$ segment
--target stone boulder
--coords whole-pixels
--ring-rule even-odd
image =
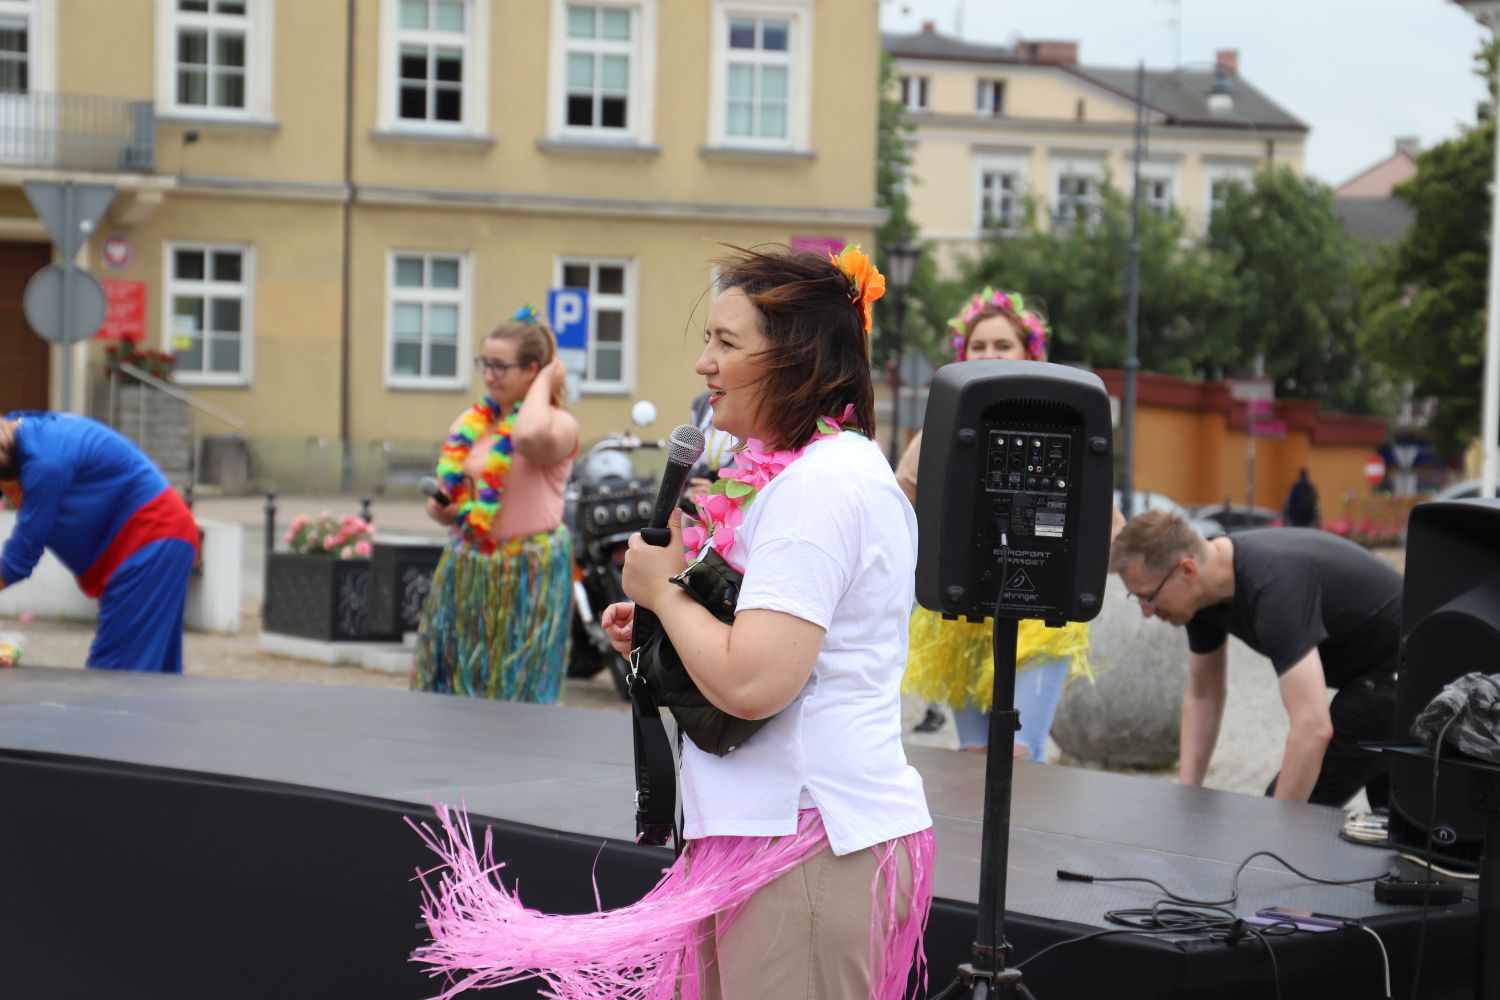
[[[1094,680],[1075,678],[1065,690],[1051,729],[1052,738],[1067,757],[1109,768],[1166,769],[1177,760],[1181,702],[1186,685],[1188,650],[1185,630],[1142,615],[1138,606],[1126,599],[1126,591],[1117,576],[1110,573],[1103,611],[1090,625],[1090,660],[1095,672]]]

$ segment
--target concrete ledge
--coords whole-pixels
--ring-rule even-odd
[[[409,673],[414,653],[414,642],[327,642],[262,630],[259,635],[257,645],[260,650],[278,656],[337,665],[350,665],[398,676]]]

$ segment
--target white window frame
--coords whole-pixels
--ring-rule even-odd
[[[1165,184],[1164,199],[1160,200],[1147,196],[1147,189],[1142,190],[1142,204],[1143,208],[1165,215],[1175,206],[1180,204],[1180,196],[1178,172],[1175,163],[1145,161],[1140,166],[1140,179],[1143,185]]]
[[[400,28],[400,0],[380,0],[377,115],[377,131],[441,137],[487,137],[489,128],[490,0],[464,0],[464,30],[460,41],[455,34]],[[463,52],[463,74],[460,121],[453,122],[401,118],[399,112],[400,50],[403,43],[460,47]]]
[[[232,15],[178,11],[178,0],[156,0],[156,100],[158,112],[166,117],[235,121],[272,121],[274,22],[275,0],[245,0],[245,107],[235,108],[179,103],[177,89],[177,37],[179,28],[196,27],[210,29],[226,26],[225,19],[242,20]]]
[[[1028,188],[1025,156],[1020,154],[1006,155],[984,154],[977,157],[975,163],[975,177],[974,224],[976,232],[981,235],[991,228],[996,228],[1002,232],[1014,232],[1022,228],[1024,221],[1025,200]],[[1009,175],[1013,180],[1010,196],[1015,200],[1011,225],[995,227],[985,227],[985,179],[991,175]]]
[[[931,79],[927,74],[900,74],[898,84],[900,92],[900,101],[908,112],[922,112],[930,109],[931,87]]]
[[[1217,162],[1205,163],[1203,169],[1204,180],[1202,208],[1202,229],[1206,234],[1211,224],[1212,218],[1216,210],[1213,194],[1214,188],[1219,182],[1238,182],[1248,187],[1253,184],[1256,167],[1255,161],[1243,161]]]
[[[991,117],[1003,117],[1005,113],[1005,96],[1008,89],[1007,81],[999,78],[979,78],[976,85],[976,114]],[[997,89],[1000,97],[997,108],[995,98]]]
[[[466,390],[471,383],[474,338],[472,331],[473,301],[473,270],[471,256],[468,251],[443,249],[390,248],[386,256],[384,311],[385,323],[383,366],[386,388],[395,389],[434,390]],[[453,376],[412,375],[396,373],[394,363],[395,331],[395,308],[399,301],[408,303],[458,305],[455,370]],[[397,260],[420,256],[424,261],[424,276],[432,259],[453,259],[459,263],[459,286],[457,290],[423,287],[419,289],[396,287]],[[424,313],[423,344],[428,339]]]
[[[178,295],[225,298],[237,290],[240,297],[240,364],[237,372],[190,371],[179,367],[174,371],[174,381],[186,386],[247,387],[253,382],[255,333],[255,256],[253,244],[244,243],[215,243],[189,240],[163,242],[163,299],[160,305],[163,350],[176,356],[179,352],[173,323],[175,315],[174,302]],[[239,283],[219,282],[207,277],[201,280],[180,279],[175,276],[175,254],[181,251],[203,252],[205,259],[205,275],[210,274],[213,253],[233,252],[241,254],[241,279]],[[204,306],[204,326],[211,325],[211,310]],[[206,337],[202,358],[206,364],[210,354]]]
[[[551,0],[548,111],[548,133],[556,139],[585,142],[652,144],[654,140],[657,49],[657,0]],[[586,45],[598,52],[613,48],[630,57],[630,68],[626,128],[617,129],[600,126],[572,126],[567,123],[567,58],[570,47]],[[568,8],[574,5],[628,10],[631,17],[631,39],[626,44],[597,41],[589,43],[571,39],[568,33]]]
[[[810,152],[810,125],[812,101],[813,11],[812,0],[715,0],[710,22],[709,145],[713,147],[792,152]],[[735,18],[789,21],[789,40],[785,63],[788,71],[787,90],[787,136],[783,139],[754,136],[728,136],[727,131],[727,83],[732,51],[729,47],[729,22]],[[741,61],[744,57],[737,54],[732,61]]]
[[[627,395],[634,391],[636,364],[638,316],[640,300],[637,263],[634,259],[577,254],[555,256],[553,287],[563,288],[564,268],[569,265],[588,265],[591,269],[591,284],[596,282],[596,271],[599,266],[623,267],[623,294],[602,296],[589,289],[589,327],[586,375],[580,382],[580,393],[601,395]],[[595,364],[596,337],[595,316],[601,305],[608,308],[618,307],[622,313],[621,375],[618,381],[601,380],[591,377]]]
[[[1087,179],[1092,184],[1092,196],[1088,200],[1091,210],[1091,218],[1096,219],[1102,203],[1102,187],[1105,182],[1105,166],[1103,158],[1063,157],[1054,159],[1049,198],[1050,215],[1052,227],[1060,231],[1070,230],[1075,224],[1071,221],[1064,223],[1061,217],[1062,202],[1061,185],[1065,178]]]

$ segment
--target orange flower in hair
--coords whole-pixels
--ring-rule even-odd
[[[870,258],[863,253],[860,245],[850,243],[837,255],[830,253],[830,260],[850,282],[849,299],[861,312],[864,330],[868,332],[872,329],[873,321],[872,304],[883,296],[886,286],[886,280]]]

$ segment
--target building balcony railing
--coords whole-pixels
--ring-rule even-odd
[[[107,172],[152,172],[155,168],[155,126],[153,103],[110,97],[68,94],[0,92],[0,166]]]

